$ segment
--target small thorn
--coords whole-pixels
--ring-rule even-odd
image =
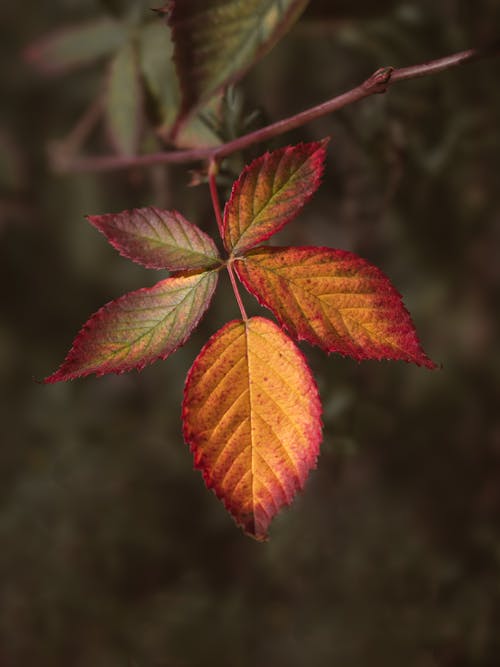
[[[171,4],[169,3],[162,7],[156,8],[151,8],[151,10],[161,17],[163,17],[168,21],[169,18],[171,13]]]

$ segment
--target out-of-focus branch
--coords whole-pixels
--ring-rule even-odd
[[[402,68],[385,67],[378,70],[358,86],[321,104],[220,145],[212,148],[167,151],[132,157],[126,157],[113,155],[105,156],[82,156],[58,154],[54,166],[60,172],[109,171],[167,163],[178,164],[200,161],[213,162],[258,143],[266,141],[375,94],[385,93],[395,83],[434,74],[481,59],[500,55],[500,40],[487,47],[467,50],[428,62]]]

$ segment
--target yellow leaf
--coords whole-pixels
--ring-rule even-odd
[[[315,382],[301,352],[276,324],[264,318],[256,317],[245,321],[232,321],[216,333],[205,346],[193,364],[186,383],[183,413],[185,439],[193,452],[196,467],[202,470],[207,487],[212,488],[244,531],[259,540],[266,539],[269,523],[283,506],[290,504],[297,491],[302,488],[311,468],[315,466],[321,438],[321,407]]]

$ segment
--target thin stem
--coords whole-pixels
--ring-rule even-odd
[[[485,47],[476,49],[471,49],[460,52],[421,64],[403,68],[395,69],[391,78],[391,83],[425,76],[441,72],[454,67],[488,57],[492,57],[500,55],[500,40],[497,41]]]
[[[233,270],[231,260],[227,264],[227,268],[231,282],[234,293],[242,316],[242,319],[246,322],[248,319],[239,291],[237,282]]]
[[[66,150],[80,148],[96,125],[103,111],[103,96],[101,93],[90,105],[80,118],[73,129],[64,142],[64,146]]]
[[[223,222],[216,181],[216,176],[218,172],[218,164],[216,158],[212,157],[210,161],[208,172],[210,193],[211,195],[212,203],[221,239],[223,239]],[[248,319],[239,291],[237,283],[232,266],[231,260],[229,260],[226,265],[229,275],[231,283],[243,320],[247,321]]]
[[[78,120],[74,127],[64,140],[58,142],[51,146],[51,159],[54,165],[59,165],[58,169],[61,171],[67,171],[67,163],[71,164],[71,159],[73,155],[79,151],[96,125],[103,111],[103,97],[101,93],[87,108]]]
[[[165,163],[185,163],[208,160],[220,159],[257,143],[263,142],[373,95],[386,92],[390,86],[397,82],[434,74],[471,62],[500,54],[500,40],[487,47],[467,50],[428,62],[402,68],[387,67],[379,69],[361,84],[321,104],[220,145],[212,148],[168,151],[133,157],[127,157],[111,155],[68,158],[63,165],[53,165],[63,172],[88,171],[109,171]]]
[[[211,195],[212,203],[221,239],[223,239],[223,222],[216,181],[216,176],[218,172],[218,164],[216,158],[211,158],[208,171],[210,193]]]

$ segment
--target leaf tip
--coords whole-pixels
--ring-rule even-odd
[[[269,534],[267,530],[254,530],[246,528],[245,525],[236,521],[237,525],[241,528],[244,535],[251,538],[256,542],[260,544],[265,544],[263,543],[269,542]]]
[[[235,522],[246,534],[258,541],[265,541],[272,518],[283,508],[290,505],[297,492],[302,490],[310,470],[316,466],[321,438],[321,406],[316,384],[302,353],[274,322],[262,317],[253,317],[246,321],[236,320],[229,323],[211,337],[192,365],[185,384],[182,418],[184,438],[193,454],[195,468],[201,471],[205,484],[220,499]]]
[[[433,361],[422,351],[421,358],[420,356],[419,361],[416,361],[417,365],[424,367],[430,370],[443,370],[443,364],[437,364]]]
[[[59,376],[59,371],[57,371],[52,374],[44,378],[40,381],[40,384],[47,385],[54,384],[58,382],[63,380],[63,378]]]
[[[324,172],[327,138],[319,141],[284,146],[273,151],[264,153],[245,167],[233,185],[230,197],[224,210],[223,227],[223,238],[226,249],[233,254],[241,255],[279,231],[299,214],[320,186]]]
[[[160,18],[164,18],[168,21],[171,11],[172,0],[167,0],[167,1],[163,6],[159,7],[154,7],[150,8],[152,12],[153,12],[159,16]]]

